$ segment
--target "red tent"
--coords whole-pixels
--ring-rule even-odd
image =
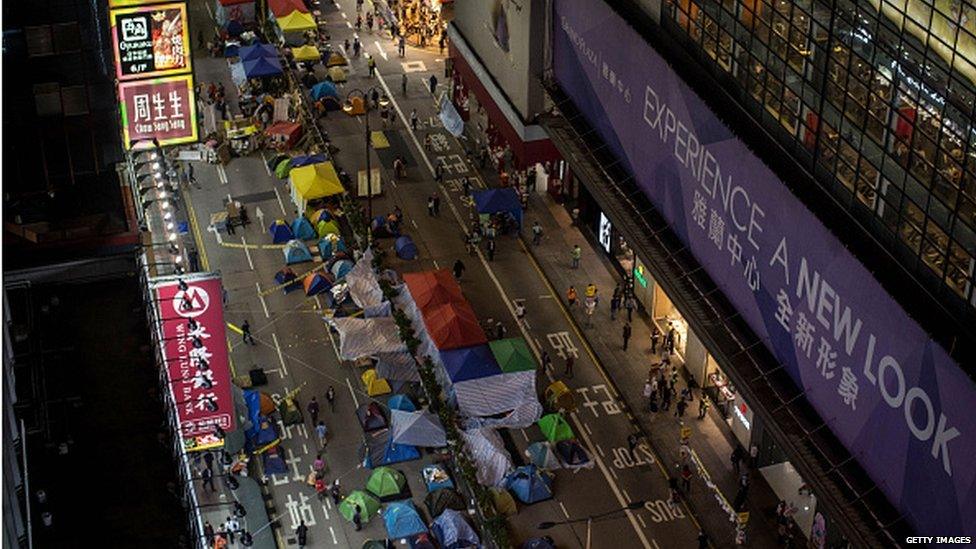
[[[308,10],[302,0],[269,0],[268,3],[270,11],[277,17],[283,17],[288,15],[297,10],[298,11],[304,13],[308,13]]]
[[[462,292],[450,271],[443,269],[439,270],[414,273],[407,273],[403,275],[404,280],[419,309],[424,311],[430,308],[449,303],[465,302]]]
[[[284,150],[290,148],[295,145],[301,136],[303,129],[300,123],[295,122],[279,121],[265,129],[265,134],[278,150]]]
[[[486,336],[469,304],[465,301],[447,303],[421,310],[425,325],[429,335],[439,350],[447,350],[484,344],[488,341]]]

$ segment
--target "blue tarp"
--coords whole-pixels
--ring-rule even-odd
[[[418,254],[417,248],[412,239],[408,235],[398,237],[395,241],[395,250],[398,258],[406,260],[412,260],[416,258]]]
[[[277,430],[274,421],[267,417],[263,416],[259,416],[258,421],[255,423],[258,427],[256,434],[252,441],[253,447],[258,448],[272,443],[279,438]]]
[[[488,345],[479,345],[472,347],[468,347],[440,352],[441,360],[450,379],[453,383],[497,375],[502,373]]]
[[[283,249],[286,264],[291,264],[312,261],[311,253],[306,245],[299,240],[292,240],[287,243]]]
[[[248,61],[266,58],[278,58],[278,54],[275,48],[271,45],[258,43],[253,45],[240,47],[238,54],[242,61]]]
[[[269,233],[271,234],[273,243],[278,244],[287,242],[294,239],[294,235],[290,227],[282,220],[275,220],[269,227]]]
[[[312,240],[316,238],[317,234],[308,219],[304,216],[301,216],[292,221],[291,228],[294,238],[301,240]]]
[[[252,426],[245,433],[249,439],[256,435],[260,426],[260,395],[259,391],[244,388],[243,393],[244,400],[247,407],[247,416],[250,421]]]
[[[401,394],[396,394],[389,398],[386,406],[391,410],[397,410],[409,412],[417,411],[415,405],[408,396]]]
[[[292,168],[327,162],[328,160],[325,154],[304,155],[294,156],[290,161]]]
[[[262,58],[243,61],[245,75],[249,78],[258,78],[282,74],[282,69],[279,60],[276,58]]]
[[[445,129],[455,137],[460,137],[463,132],[464,126],[464,122],[454,105],[445,93],[441,96],[439,117]]]
[[[434,521],[432,525],[432,532],[443,549],[459,549],[479,546],[480,540],[477,534],[461,513],[453,509],[446,509]]]
[[[427,532],[426,526],[411,502],[410,501],[391,503],[383,512],[383,518],[389,538],[403,538],[417,534]]]
[[[517,192],[512,188],[502,188],[498,189],[491,189],[474,192],[473,197],[478,213],[483,214],[494,214],[504,212],[511,214],[520,226],[522,225],[522,207]]]
[[[552,498],[551,477],[533,465],[525,465],[518,468],[506,477],[505,484],[508,489],[512,491],[516,498],[524,503],[529,504]]]
[[[364,466],[371,469],[376,467],[414,460],[420,458],[420,452],[416,447],[405,444],[393,444],[391,432],[387,429],[371,433],[367,433],[366,454],[364,462]]]
[[[310,93],[311,97],[316,100],[326,97],[333,97],[337,99],[340,97],[334,83],[327,81],[323,81],[316,84],[311,88]]]

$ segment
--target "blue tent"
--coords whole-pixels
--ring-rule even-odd
[[[553,541],[550,537],[546,536],[544,537],[532,538],[526,541],[521,545],[521,549],[555,549],[556,547]]]
[[[323,273],[317,272],[307,276],[303,285],[307,296],[317,295],[328,291],[332,286],[331,282]]]
[[[346,245],[342,239],[334,240],[328,236],[319,240],[318,245],[319,253],[323,259],[328,259],[332,257],[334,253],[347,251]]]
[[[386,406],[391,410],[397,410],[409,412],[417,411],[415,405],[408,396],[401,394],[396,394],[389,398]]]
[[[468,380],[484,378],[502,373],[488,345],[480,345],[472,347],[467,347],[439,352],[445,369],[451,381],[455,383]]]
[[[530,504],[552,498],[552,478],[533,465],[525,465],[518,468],[506,477],[506,486],[523,503]]]
[[[238,55],[242,61],[247,61],[265,58],[278,58],[278,54],[275,48],[268,44],[257,43],[253,45],[240,47],[238,53]]]
[[[398,237],[395,241],[395,250],[398,258],[406,260],[412,260],[416,258],[418,254],[417,248],[412,239],[408,235]]]
[[[474,192],[473,197],[478,213],[483,214],[509,213],[516,221],[521,228],[522,222],[522,207],[517,192],[512,188],[502,188],[500,189],[491,189]]]
[[[371,469],[376,467],[419,459],[421,455],[418,449],[412,445],[394,443],[389,429],[367,434],[366,453],[364,461],[364,466]]]
[[[398,539],[421,533],[427,532],[426,526],[412,503],[408,501],[390,503],[383,512],[383,518],[389,538]]]
[[[289,268],[283,268],[275,274],[274,278],[276,285],[284,285],[283,289],[286,294],[290,292],[301,288],[301,284],[297,280],[296,274]]]
[[[479,547],[480,539],[474,530],[461,513],[453,509],[447,508],[434,521],[432,525],[432,532],[437,539],[442,549],[458,549],[470,547]]]
[[[263,471],[265,475],[270,474],[274,475],[279,474],[288,474],[288,466],[280,453],[274,449],[273,450],[262,453],[262,461],[264,466]]]
[[[243,62],[244,71],[247,78],[258,78],[277,75],[282,73],[280,62],[277,58],[269,58],[265,57],[260,59],[247,60]]]
[[[337,280],[341,279],[353,269],[354,263],[348,259],[340,259],[332,265],[330,270]]]
[[[301,240],[290,240],[283,249],[286,264],[288,265],[305,262],[312,261],[312,256],[307,246]]]
[[[395,237],[400,235],[399,230],[396,226],[389,223],[386,217],[382,216],[376,216],[372,222],[372,229],[374,238]]]
[[[310,91],[311,96],[314,100],[318,100],[324,97],[333,97],[337,99],[340,97],[334,83],[327,81],[322,81],[313,86]]]
[[[292,168],[326,162],[328,159],[325,154],[315,154],[311,155],[301,155],[293,157],[290,162]]]
[[[225,24],[225,28],[229,36],[234,37],[239,37],[245,30],[244,26],[240,22],[236,20],[230,20]]]
[[[274,221],[269,227],[269,233],[271,234],[273,243],[278,244],[287,242],[294,239],[294,235],[291,229],[284,220],[279,220]]]
[[[260,427],[260,395],[259,391],[251,389],[243,389],[243,395],[247,410],[247,416],[251,423],[251,427],[245,431],[246,438],[251,438],[256,435]]]
[[[301,216],[292,221],[291,228],[294,238],[301,240],[311,240],[316,238],[317,234],[308,219],[304,216]]]
[[[239,51],[241,47],[239,43],[231,41],[229,41],[225,44],[224,53],[225,58],[231,58],[239,56]]]

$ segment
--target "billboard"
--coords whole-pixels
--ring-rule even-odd
[[[118,87],[119,91],[120,109],[124,138],[124,144],[127,149],[131,148],[132,141],[156,137],[162,146],[196,141],[198,132],[196,117],[192,75],[180,76],[120,83]]]
[[[556,79],[718,285],[791,376],[829,427],[921,535],[976,535],[976,460],[976,417],[970,409],[976,398],[976,385],[879,284],[875,278],[845,247],[732,132],[631,27],[603,2],[555,1],[553,59]]]
[[[117,75],[119,80],[128,80],[188,72],[191,68],[189,28],[185,3],[170,3],[161,5],[112,10],[110,16]]]
[[[222,307],[221,279],[214,274],[194,279],[185,279],[186,289],[181,289],[178,279],[153,283],[160,318],[164,359],[183,437],[204,444],[214,437],[214,427],[218,426],[225,431],[234,430],[234,405],[232,396],[227,343]]]

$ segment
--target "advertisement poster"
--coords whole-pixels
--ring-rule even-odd
[[[174,77],[119,83],[120,112],[123,129],[125,148],[130,149],[133,141],[156,137],[161,145],[167,145],[193,142],[197,140],[196,105],[193,94],[192,74]]]
[[[234,430],[234,406],[231,388],[227,343],[222,307],[221,279],[216,276],[185,280],[186,288],[180,289],[180,282],[175,280],[157,283],[154,287],[162,325],[163,353],[183,437],[205,443],[214,437],[215,425],[226,431]]]
[[[185,4],[177,3],[110,11],[110,17],[115,55],[117,76],[121,81],[187,72],[191,69],[191,57],[189,31]]]

